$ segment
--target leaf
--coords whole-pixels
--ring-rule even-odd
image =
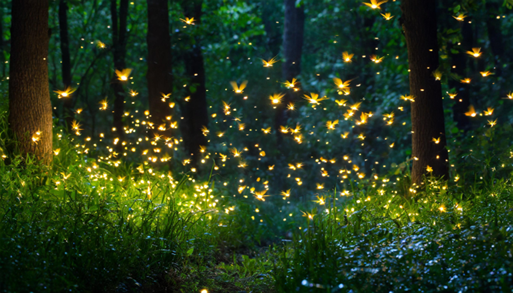
[[[193,247],[188,250],[187,251],[187,256],[193,255],[192,254],[194,250],[194,247]]]

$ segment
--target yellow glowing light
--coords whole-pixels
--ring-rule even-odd
[[[353,80],[350,80],[344,81],[339,78],[333,78],[333,80],[335,84],[339,89],[343,89],[344,88],[349,87],[350,83]]]
[[[311,93],[310,96],[309,96],[305,94],[303,98],[307,100],[310,103],[316,105],[321,104],[318,102],[329,99],[326,97],[319,98],[319,94],[313,93]]]
[[[452,17],[459,21],[463,21],[467,16],[465,14],[461,13],[456,16],[454,16]]]
[[[326,201],[325,202],[325,197],[323,197],[317,196],[317,200],[313,201],[319,204],[320,205],[325,205]]]
[[[247,85],[247,79],[240,84],[240,87],[235,81],[231,81],[230,83],[234,92],[237,94],[242,94]]]
[[[127,81],[132,70],[131,68],[127,68],[122,70],[121,71],[116,69],[115,72],[118,78],[118,80],[123,81]]]
[[[484,71],[479,73],[483,76],[481,77],[486,77],[494,74],[489,71]]]
[[[130,89],[130,92],[129,92],[132,97],[134,97],[138,95],[139,93],[136,91],[132,89]]]
[[[477,115],[477,114],[474,107],[472,106],[474,105],[470,105],[467,112],[463,113],[467,116],[472,117],[476,117]]]
[[[107,48],[106,47],[106,45],[102,42],[98,40],[96,43],[97,43],[97,47],[101,49]]]
[[[76,88],[73,88],[69,86],[64,90],[59,90],[53,91],[58,94],[58,98],[65,98],[69,97],[72,93],[76,91]]]
[[[415,102],[415,97],[412,95],[404,95],[400,97],[403,100],[408,101]]]
[[[195,20],[194,17],[189,18],[187,17],[184,19],[180,18],[181,21],[188,25],[193,25]]]
[[[271,101],[271,103],[275,105],[280,103],[282,98],[286,95],[284,94],[274,94],[269,97]]]
[[[383,57],[381,57],[374,55],[373,54],[370,58],[371,61],[377,64],[383,62],[381,61],[385,58]]]
[[[290,81],[286,81],[284,84],[286,87],[290,89],[291,88],[295,88],[297,84],[297,82],[296,78],[294,78]]]
[[[335,129],[335,127],[339,122],[339,120],[334,120],[336,121],[327,121],[326,126],[329,130],[331,130]]]
[[[370,3],[368,3],[364,2],[363,4],[373,9],[381,9],[381,7],[380,6],[385,3],[389,1],[387,0],[382,1],[374,0],[370,0]]]
[[[472,51],[467,51],[466,53],[474,57],[475,58],[480,57],[482,53],[481,50],[481,48],[472,48]]]
[[[355,54],[350,54],[347,52],[343,52],[342,54],[342,58],[344,62],[348,63],[351,62],[354,55]]]
[[[387,21],[392,19],[394,16],[391,15],[391,13],[383,13],[385,14],[381,14]]]
[[[494,109],[490,107],[488,107],[487,110],[484,111],[484,115],[486,116],[490,116],[494,114],[493,113]]]
[[[276,56],[272,58],[268,61],[267,61],[263,59],[262,58],[263,66],[266,67],[272,67],[273,65],[274,64],[280,60],[277,60],[276,57],[278,56]]]
[[[255,190],[255,196],[257,200],[265,201],[265,197],[267,197],[271,195],[266,195],[267,190],[262,190],[264,191],[256,192]]]
[[[433,172],[433,168],[431,166],[427,165],[426,170],[426,171],[430,173]]]
[[[441,80],[442,76],[442,72],[438,69],[433,72],[433,76],[435,77],[435,80],[439,80],[437,81]]]

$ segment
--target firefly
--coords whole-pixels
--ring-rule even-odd
[[[351,54],[347,52],[343,52],[342,55],[343,61],[347,63],[350,63],[351,62],[354,55],[355,54]]]
[[[481,48],[472,48],[472,51],[467,51],[466,53],[474,57],[475,58],[480,57],[482,53],[481,50]]]
[[[471,104],[468,109],[468,112],[464,113],[466,116],[475,117],[476,117],[477,114],[474,107]]]
[[[278,56],[276,56],[272,58],[268,61],[267,61],[263,59],[262,58],[263,66],[266,67],[271,67],[277,62],[279,61],[275,58]]]
[[[118,78],[118,80],[123,81],[127,81],[130,74],[132,70],[131,68],[127,68],[122,70],[121,71],[116,69],[115,72]]]
[[[186,17],[185,19],[181,19],[180,17],[180,20],[188,25],[190,25],[194,24],[194,20],[195,21],[194,17],[190,18]]]
[[[381,7],[380,6],[385,3],[389,1],[387,0],[382,1],[374,0],[370,0],[370,3],[366,3],[364,2],[363,4],[373,9],[381,9]]]
[[[297,82],[296,78],[294,78],[290,81],[286,81],[284,84],[286,87],[290,89],[290,88],[294,88],[297,84]]]
[[[232,87],[234,92],[237,94],[242,94],[247,84],[247,80],[245,81],[243,81],[239,87],[235,81],[231,81],[230,83]]]
[[[456,16],[454,16],[452,17],[459,21],[463,21],[467,16],[465,14],[461,13]]]
[[[76,91],[76,88],[73,88],[69,86],[64,90],[59,90],[53,91],[58,94],[58,98],[65,98],[69,97],[72,93]]]
[[[278,104],[282,101],[280,100],[286,95],[284,94],[274,94],[270,96],[270,101],[271,99],[272,104]]]
[[[391,13],[384,13],[386,14],[381,14],[387,21],[392,19],[394,16],[391,15]]]

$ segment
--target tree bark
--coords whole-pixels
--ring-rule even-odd
[[[60,34],[60,43],[62,59],[62,73],[63,89],[70,87],[72,82],[71,66],[69,44],[68,22],[67,19],[68,4],[66,0],[61,0],[59,4],[59,9],[58,14]],[[68,97],[63,98],[63,108],[64,106],[63,114],[67,130],[70,131],[72,122],[74,118],[73,107],[73,94]]]
[[[487,12],[487,17],[486,21],[488,36],[490,43],[491,50],[494,56],[494,60],[496,68],[495,75],[502,76],[502,68],[504,60],[504,39],[502,34],[500,25],[501,21],[495,18],[499,13],[499,4],[491,1],[486,1],[485,5]]]
[[[276,20],[272,18],[274,11],[279,9],[278,4],[274,1],[265,0],[261,0],[260,3],[262,11],[261,17],[265,32],[267,48],[271,51],[272,56],[275,56],[279,54],[280,49],[282,42],[282,37],[281,30],[277,29],[277,25]]]
[[[5,70],[6,66],[5,64],[4,45],[5,40],[4,39],[4,28],[3,21],[0,21],[0,55],[1,77],[4,77],[5,75]],[[0,20],[3,20],[4,15],[3,14],[3,4],[4,3],[0,2]]]
[[[42,164],[49,164],[52,160],[52,112],[49,91],[47,58],[49,41],[48,34],[48,15],[49,5],[48,0],[33,1],[27,0],[17,0],[12,2],[11,48],[9,90],[9,124],[18,142],[18,147],[22,154],[33,154]]]
[[[172,68],[171,42],[169,28],[168,1],[156,0],[147,0],[148,10],[148,27],[147,36],[148,56],[147,61],[148,67],[147,76],[149,107],[154,134],[158,133],[163,134],[168,137],[172,136],[172,132],[170,128],[165,131],[158,131],[159,126],[163,124],[170,124],[166,118],[172,114],[171,108],[167,105],[169,101],[162,102],[162,94],[171,94],[173,89]],[[166,128],[170,126],[166,125]]]
[[[191,49],[185,52],[184,56],[186,75],[190,80],[187,89],[190,100],[184,103],[183,112],[184,121],[182,129],[185,130],[182,134],[184,141],[184,146],[188,154],[191,155],[193,166],[196,166],[200,158],[199,154],[200,146],[207,146],[207,140],[201,130],[203,126],[208,127],[208,116],[205,81],[206,80],[204,64],[204,60],[199,39],[195,38],[192,42]],[[194,17],[196,25],[201,24],[202,10],[202,0],[192,0],[182,4],[187,17]]]
[[[456,123],[459,129],[469,130],[471,126],[469,117],[464,114],[469,110],[470,102],[470,89],[471,85],[462,83],[458,80],[449,80],[449,86],[457,89],[457,95],[455,103],[452,108],[453,112],[453,119]],[[463,21],[460,27],[463,39],[458,54],[452,54],[452,65],[456,67],[451,70],[462,78],[466,78],[467,66],[470,58],[466,53],[466,51],[471,51],[473,42],[473,33],[471,25],[467,21]]]
[[[282,67],[283,80],[289,81],[298,76],[301,71],[301,66],[302,50],[304,39],[304,29],[305,19],[304,6],[296,7],[296,0],[284,0],[285,12],[285,16],[283,38],[283,47],[284,61]],[[288,103],[294,100],[295,95],[293,90],[288,90],[286,93],[282,101],[276,108],[275,121],[275,127],[278,147],[280,147],[283,140],[280,128],[280,126],[284,126],[287,122],[286,108]]]
[[[448,180],[449,173],[448,166],[448,153],[446,147],[446,143],[441,83],[434,78],[432,74],[439,66],[439,49],[437,39],[436,6],[438,1],[412,0],[403,0],[401,6],[402,11],[403,27],[407,45],[410,74],[410,94],[414,96],[415,102],[411,102],[412,136],[412,154],[413,158],[412,173],[412,183],[419,185],[422,183],[422,176],[427,173],[428,166],[433,170],[431,174]],[[441,137],[438,144],[434,143],[432,139]]]
[[[120,0],[119,12],[119,16],[118,18],[117,4],[117,0],[111,0],[111,10],[112,26],[113,46],[114,68],[121,71],[127,67],[125,61],[126,55],[127,20],[128,16],[128,0]],[[124,127],[122,118],[124,113],[125,93],[122,82],[118,80],[117,76],[115,74],[112,79],[111,86],[115,97],[113,113],[113,125],[116,130],[115,132],[120,141],[123,141],[125,136]],[[118,145],[118,151],[120,148]]]

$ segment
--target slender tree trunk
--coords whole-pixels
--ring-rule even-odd
[[[471,125],[469,117],[464,114],[469,110],[470,102],[470,89],[471,85],[461,83],[460,80],[449,80],[449,87],[457,89],[457,96],[454,104],[452,108],[453,112],[453,119],[456,123],[459,129],[469,130]],[[455,67],[451,70],[462,78],[466,78],[467,66],[470,60],[465,51],[472,51],[473,38],[471,25],[466,21],[461,23],[461,27],[460,27],[463,39],[460,48],[456,48],[460,51],[456,54],[452,54],[452,65]]]
[[[72,82],[71,66],[69,44],[68,23],[67,18],[68,4],[66,0],[61,0],[59,4],[59,9],[58,14],[60,33],[60,42],[62,58],[62,78],[64,89],[70,87]],[[64,111],[63,111],[66,127],[70,132],[72,123],[74,116],[73,109],[73,95],[63,98]]]
[[[282,68],[283,79],[289,81],[298,76],[301,71],[301,66],[302,50],[304,38],[304,29],[305,19],[304,6],[296,7],[296,0],[284,0],[285,12],[285,16],[283,38],[283,46],[284,60]],[[293,90],[289,90],[285,95],[282,101],[276,108],[275,121],[275,127],[278,147],[280,147],[283,140],[280,127],[287,123],[287,117],[286,108],[288,103],[294,100],[295,95]]]
[[[148,67],[147,76],[149,107],[152,122],[154,126],[153,133],[159,133],[169,137],[173,134],[170,128],[165,131],[158,131],[159,126],[163,124],[168,127],[169,122],[166,118],[172,114],[171,109],[168,105],[169,100],[162,101],[162,94],[166,95],[171,94],[173,87],[171,59],[172,59],[171,50],[171,42],[169,28],[168,1],[156,0],[147,0],[148,10],[148,27],[147,36],[148,56],[147,61]]]
[[[48,0],[31,1],[27,0],[17,0],[12,2],[11,51],[9,89],[9,125],[16,137],[20,151],[24,154],[34,154],[42,163],[49,164],[52,160],[52,113],[49,92],[47,59],[49,42],[48,35],[48,15],[49,5]]]
[[[119,13],[119,18],[118,15],[116,0],[111,0],[111,11],[113,40],[113,53],[115,70],[116,69],[121,71],[126,68],[125,57],[126,59],[126,47],[128,8],[128,0],[120,0]],[[113,113],[113,125],[116,130],[115,132],[120,141],[123,141],[125,136],[124,127],[122,118],[124,113],[125,93],[122,82],[118,80],[117,76],[115,74],[112,79],[111,86],[115,97]],[[121,148],[119,143],[118,150]]]
[[[501,30],[501,21],[495,18],[499,13],[499,4],[491,1],[486,1],[485,5],[487,12],[487,17],[486,21],[488,36],[490,43],[491,50],[494,56],[494,60],[496,68],[495,75],[502,76],[502,68],[504,60],[504,39]]]
[[[436,6],[438,1],[412,0],[403,0],[401,5],[404,31],[407,45],[410,74],[410,94],[414,96],[415,102],[411,102],[412,136],[412,154],[413,158],[412,175],[412,183],[419,185],[422,181],[422,175],[427,174],[428,165],[433,170],[431,174],[437,177],[448,179],[449,174],[448,165],[448,153],[446,147],[446,143],[441,83],[434,78],[432,74],[439,66],[439,49],[437,39]],[[433,138],[440,138],[439,144],[433,143]]]
[[[271,52],[272,56],[275,56],[279,54],[280,49],[282,41],[281,31],[277,27],[276,20],[272,18],[273,13],[279,8],[275,1],[261,0],[260,3],[262,11],[261,17],[264,25],[264,31],[265,29],[267,47]]]
[[[4,77],[5,75],[5,69],[6,65],[5,64],[4,45],[5,40],[4,39],[4,33],[3,16],[4,18],[3,11],[3,4],[4,3],[0,2],[0,49],[0,59],[1,73],[1,77]]]
[[[183,134],[184,146],[188,154],[192,156],[192,160],[193,166],[196,166],[200,158],[199,154],[200,146],[206,146],[207,140],[201,131],[202,127],[208,127],[208,116],[205,81],[206,80],[204,64],[204,60],[201,48],[200,40],[197,38],[192,41],[191,49],[185,52],[184,56],[186,75],[190,80],[188,87],[187,87],[190,100],[184,103],[183,112],[185,127],[181,128],[185,130]],[[186,17],[194,17],[196,24],[201,24],[202,10],[202,0],[191,0],[183,4]]]

